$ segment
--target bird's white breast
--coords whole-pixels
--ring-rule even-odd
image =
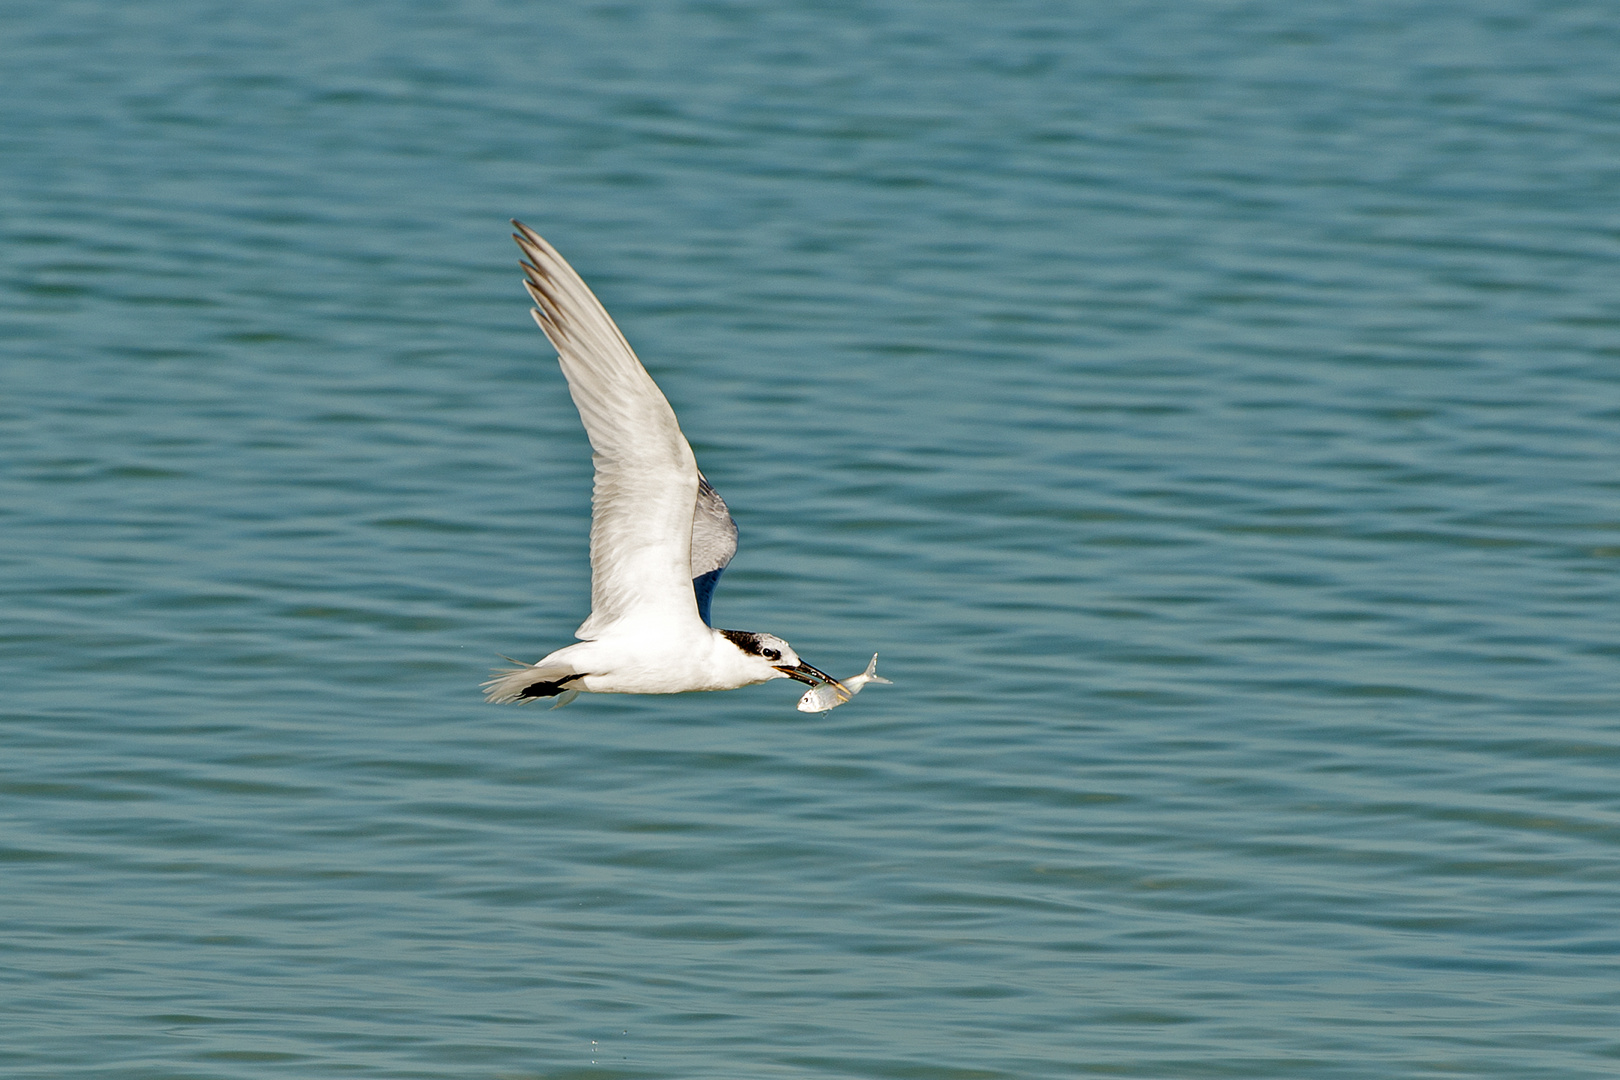
[[[772,668],[742,653],[734,644],[694,619],[693,626],[650,628],[641,624],[622,633],[609,632],[597,640],[575,646],[574,662],[587,672],[583,682],[586,690],[602,693],[673,693],[735,689],[777,677]]]

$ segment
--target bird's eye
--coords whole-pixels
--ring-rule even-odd
[[[779,660],[781,656],[779,651],[772,649],[765,649],[762,654],[767,660],[774,661]]]

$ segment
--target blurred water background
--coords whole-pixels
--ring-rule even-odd
[[[644,3],[11,0],[0,45],[0,959],[0,1068],[15,1077],[219,1078],[1170,1078],[1611,1077],[1620,1071],[1620,587],[1619,23],[1612,5],[1576,0],[1057,2],[678,0]],[[858,671],[874,648],[894,682],[821,719],[795,713],[792,684],[669,698],[584,698],[561,711],[483,706],[476,687],[501,652],[530,660],[568,641],[587,608],[588,450],[551,352],[528,318],[505,219],[517,216],[554,241],[598,290],[665,389],[744,537],[714,606],[718,625],[777,632],[834,674]]]

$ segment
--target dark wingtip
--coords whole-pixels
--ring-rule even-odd
[[[521,244],[543,242],[537,233],[518,219],[512,218],[509,223],[517,230],[512,237]]]

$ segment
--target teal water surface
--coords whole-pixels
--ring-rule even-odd
[[[1611,1077],[1620,1071],[1620,586],[1619,26],[1609,5],[1573,2],[764,3],[67,2],[10,4],[0,50],[0,852],[0,1069],[15,1077],[222,1078],[1202,1078]],[[587,697],[560,711],[484,706],[476,688],[501,653],[531,660],[567,641],[588,607],[588,448],[552,355],[526,314],[507,217],[546,234],[596,287],[664,388],[743,536],[714,604],[720,625],[775,632],[834,674],[858,671],[874,649],[892,680],[823,718],[796,713],[790,684],[663,698]]]

